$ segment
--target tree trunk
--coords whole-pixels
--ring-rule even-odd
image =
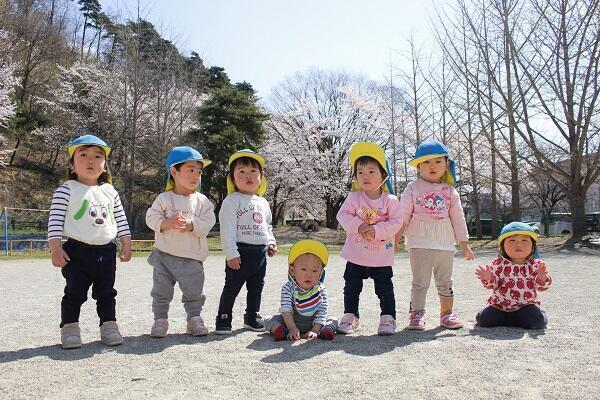
[[[333,199],[329,196],[325,198],[326,208],[326,228],[337,229],[339,224],[336,217],[339,210],[343,201],[338,199]]]
[[[572,235],[566,243],[567,244],[573,244],[581,241],[583,237],[587,234],[587,230],[585,214],[585,201],[586,191],[582,186],[580,182],[573,182],[568,196],[572,218]]]
[[[20,138],[17,138],[17,141],[13,150],[9,163],[10,166],[12,166],[18,149],[20,145]]]

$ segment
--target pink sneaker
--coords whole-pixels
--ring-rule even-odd
[[[426,324],[424,316],[425,311],[414,311],[410,313],[409,318],[409,323],[407,327],[407,329],[412,330],[417,330],[421,331],[425,330],[425,326]]]
[[[169,326],[168,321],[167,319],[155,319],[151,331],[150,336],[156,338],[163,338],[167,336],[168,326]]]
[[[187,333],[193,336],[205,336],[208,334],[208,330],[204,324],[204,322],[201,316],[193,316],[187,324]]]
[[[392,335],[396,333],[396,322],[392,316],[390,315],[382,315],[380,318],[380,322],[378,328],[378,335],[384,336],[388,335]]]
[[[349,334],[354,332],[358,330],[359,324],[359,319],[354,314],[350,313],[343,314],[343,316],[338,326],[337,331],[339,333],[345,334]]]
[[[452,311],[448,311],[440,315],[440,325],[446,328],[451,329],[458,329],[463,327],[463,323]]]

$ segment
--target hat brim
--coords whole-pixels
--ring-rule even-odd
[[[288,257],[288,264],[293,264],[300,255],[307,254],[312,254],[316,256],[320,259],[323,264],[323,268],[327,265],[328,261],[328,256],[329,254],[326,246],[322,243],[318,241],[307,239],[295,243],[290,249]]]
[[[419,164],[425,161],[436,158],[443,157],[447,157],[447,154],[428,154],[430,155],[425,155],[414,159],[408,162],[408,165],[412,167],[417,168]]]
[[[514,231],[506,232],[498,237],[498,245],[501,246],[502,242],[507,238],[511,236],[521,234],[521,235],[525,235],[531,237],[536,243],[538,239],[538,235],[534,232],[526,230],[516,230]]]
[[[236,160],[240,158],[245,157],[251,158],[256,160],[264,171],[265,165],[265,159],[261,156],[255,153],[245,152],[237,152],[230,156],[230,157],[228,161],[228,166],[229,166]]]
[[[96,146],[102,148],[105,154],[105,155],[107,159],[111,151],[110,147],[92,143],[80,143],[82,144],[77,144],[66,147],[70,158],[72,158],[77,148],[83,146]]]

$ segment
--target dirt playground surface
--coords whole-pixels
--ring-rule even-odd
[[[100,342],[94,301],[90,298],[82,308],[81,321],[83,348],[64,351],[59,346],[59,313],[64,281],[59,271],[51,266],[49,260],[0,261],[0,399],[77,398],[103,399],[258,398],[372,398],[449,399],[464,398],[583,399],[600,398],[600,279],[600,254],[599,250],[580,249],[573,251],[546,251],[543,256],[554,279],[554,285],[540,297],[549,316],[549,327],[543,331],[526,331],[514,328],[485,329],[475,326],[475,316],[489,295],[473,275],[476,265],[490,261],[493,255],[491,250],[478,251],[474,263],[455,258],[454,275],[457,313],[466,322],[463,330],[451,331],[438,327],[438,304],[434,286],[430,287],[427,305],[427,329],[423,332],[405,331],[411,279],[407,253],[397,255],[394,278],[399,332],[392,337],[377,337],[379,308],[372,281],[366,281],[361,298],[361,331],[347,336],[338,335],[333,341],[274,342],[267,334],[242,330],[245,301],[245,288],[236,302],[233,335],[224,337],[212,334],[218,301],[224,278],[223,256],[210,256],[205,265],[207,299],[203,316],[211,331],[207,337],[195,338],[185,334],[185,317],[178,288],[171,308],[169,336],[161,340],[148,337],[152,320],[150,292],[153,272],[143,257],[117,266],[117,317],[125,342],[119,347],[106,347]],[[286,256],[275,256],[269,263],[261,310],[262,315],[277,313],[281,286],[286,278]],[[330,314],[340,317],[343,312],[343,273],[345,262],[335,254],[327,268],[327,284],[330,295]]]

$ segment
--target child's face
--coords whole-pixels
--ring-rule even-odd
[[[502,243],[503,247],[506,254],[510,260],[516,263],[524,263],[532,253],[533,245],[532,239],[529,235],[517,234],[507,237]]]
[[[445,157],[438,157],[421,162],[418,166],[418,169],[422,178],[423,179],[431,183],[439,183],[442,177],[446,171],[448,167],[448,163]]]
[[[366,192],[373,192],[381,190],[381,186],[384,181],[384,178],[381,172],[378,164],[374,161],[370,161],[363,164],[357,164],[356,169],[356,178],[359,185],[362,190]]]
[[[290,274],[295,280],[298,286],[303,290],[307,290],[315,286],[319,280],[323,267],[321,260],[315,254],[303,254],[298,256],[294,262],[290,267]]]
[[[252,195],[257,193],[256,192],[260,185],[262,176],[259,168],[249,163],[240,162],[234,167],[233,176],[235,185],[238,191],[244,194]]]
[[[181,164],[178,171],[173,165],[170,170],[171,176],[174,182],[174,189],[177,194],[188,195],[196,191],[200,184],[202,171],[202,163],[198,161],[188,161]]]
[[[75,149],[73,156],[73,169],[77,176],[77,180],[82,183],[89,185],[95,185],[98,183],[98,179],[105,170],[106,159],[104,150],[100,147],[96,146],[81,146]]]

